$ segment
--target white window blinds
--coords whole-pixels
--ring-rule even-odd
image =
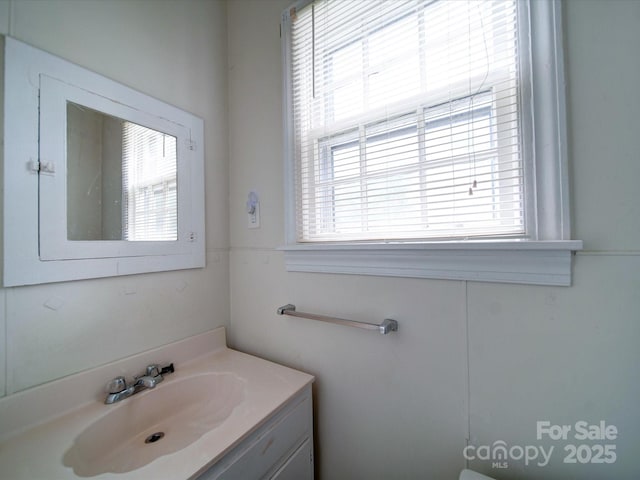
[[[524,169],[519,92],[517,5],[515,1],[318,0],[291,15],[290,87],[292,99],[296,193],[296,232],[297,242],[447,239],[475,237],[525,237]]]
[[[125,120],[123,124],[123,193],[124,199],[123,225],[124,239],[131,241],[177,241],[177,146],[175,137]]]

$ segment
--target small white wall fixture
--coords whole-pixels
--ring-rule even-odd
[[[3,233],[4,247],[3,286],[13,286],[171,270],[205,267],[204,166],[203,121],[196,116],[74,64],[9,37],[4,38],[4,106]],[[69,240],[67,235],[66,112],[67,101],[173,136],[177,141],[177,239],[166,241],[91,240]]]

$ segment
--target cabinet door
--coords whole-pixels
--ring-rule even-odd
[[[276,473],[271,478],[271,480],[313,480],[313,469],[312,446],[311,440],[307,439]]]

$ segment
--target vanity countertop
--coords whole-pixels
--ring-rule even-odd
[[[181,450],[157,458],[143,467],[124,473],[105,473],[92,477],[100,480],[113,479],[123,480],[132,479],[192,479],[213,464],[254,431],[273,413],[313,381],[314,376],[227,348],[223,328],[212,331],[204,340],[218,342],[205,354],[196,348],[191,351],[200,354],[194,358],[183,357],[183,361],[175,361],[175,373],[167,376],[155,389],[127,398],[121,402],[136,402],[138,395],[159,394],[164,386],[191,376],[214,373],[234,373],[244,382],[244,398],[221,424]],[[115,406],[103,404],[103,394],[94,391],[90,400],[56,415],[54,411],[33,411],[31,415],[27,409],[53,409],[42,400],[51,395],[49,404],[60,406],[71,388],[80,388],[85,378],[95,378],[96,372],[87,371],[0,400],[0,443],[0,477],[9,480],[50,480],[78,478],[72,468],[64,465],[65,454],[73,446],[75,438],[90,425],[108,413]],[[189,347],[189,340],[179,342],[180,352]],[[195,340],[203,346],[203,337]],[[99,367],[100,372],[105,373],[105,367]]]

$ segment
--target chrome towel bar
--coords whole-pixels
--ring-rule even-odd
[[[331,323],[378,331],[382,334],[386,334],[390,332],[394,332],[398,330],[398,321],[391,319],[384,319],[381,324],[376,324],[345,319],[321,315],[302,312],[297,312],[295,305],[289,304],[277,308],[277,314],[281,315],[285,315],[316,320]]]

